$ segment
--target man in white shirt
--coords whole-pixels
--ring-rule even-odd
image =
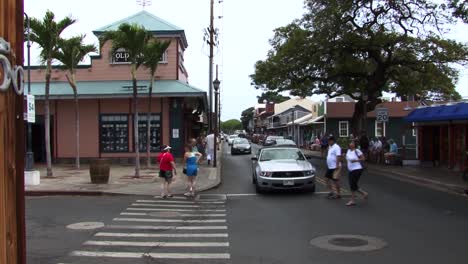
[[[210,164],[212,159],[213,159],[214,153],[214,144],[215,136],[212,130],[209,134],[206,138],[206,146],[207,156],[208,164]]]
[[[340,199],[341,195],[339,181],[339,177],[335,178],[333,176],[336,169],[341,169],[341,147],[336,144],[335,139],[331,134],[328,139],[328,147],[329,145],[328,152],[326,161],[327,163],[327,170],[325,175],[327,186],[329,190],[328,198],[333,199]],[[336,195],[333,191],[335,187]]]

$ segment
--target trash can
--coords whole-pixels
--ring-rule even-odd
[[[90,172],[91,182],[97,184],[101,184],[108,183],[110,174],[110,160],[108,159],[95,159],[90,162]]]

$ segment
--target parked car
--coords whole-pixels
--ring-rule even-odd
[[[256,191],[260,193],[268,189],[307,189],[315,193],[315,169],[299,148],[290,146],[284,146],[278,147],[267,147],[260,149],[256,156],[252,157],[252,180],[256,187]]]
[[[275,140],[280,139],[284,139],[284,137],[282,136],[268,136],[263,143],[264,146],[271,146],[275,144]]]
[[[231,153],[232,155],[239,154],[243,154],[243,153],[247,154],[251,154],[251,146],[248,140],[244,138],[236,138],[238,139],[234,139],[233,142],[231,149]]]
[[[233,140],[238,138],[238,136],[236,135],[230,135],[227,139],[228,145],[231,146],[232,146],[233,142]]]

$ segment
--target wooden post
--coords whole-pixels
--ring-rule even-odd
[[[25,154],[24,137],[23,104],[23,96],[17,94],[11,85],[6,90],[0,91],[0,263],[16,264],[25,263],[25,231],[24,208],[24,158]],[[11,52],[3,54],[8,60],[12,67],[23,64],[23,0],[0,0],[0,37],[11,44]],[[0,81],[5,78],[6,69],[0,69]]]

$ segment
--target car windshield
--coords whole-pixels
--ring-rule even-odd
[[[238,138],[240,139],[235,139],[234,142],[234,144],[249,144],[248,140],[244,138]]]
[[[235,135],[231,135],[230,137],[229,135],[229,138],[234,139],[234,138],[238,138],[239,137]]]
[[[299,149],[287,148],[289,149],[283,149],[277,148],[279,149],[265,149],[261,152],[260,161],[282,160],[305,160],[304,156],[303,155]]]
[[[283,138],[285,137],[279,136],[269,136],[268,135],[267,140],[285,139]]]
[[[296,145],[296,144],[293,140],[281,139],[276,139],[276,145]]]

